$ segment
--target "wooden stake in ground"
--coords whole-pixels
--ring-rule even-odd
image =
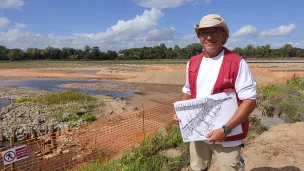
[[[143,130],[144,140],[145,138],[145,129],[144,116],[144,106],[142,102],[143,117]]]
[[[13,148],[14,140],[14,136],[11,136],[10,139],[10,147]],[[14,171],[14,164],[12,161],[11,166],[11,171]]]

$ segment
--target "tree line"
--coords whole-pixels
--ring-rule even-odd
[[[106,50],[108,51],[102,51],[97,47],[93,47],[85,46],[84,49],[76,49],[67,47],[61,48],[56,48],[49,46],[43,49],[33,48],[29,48],[24,51],[24,50],[16,48],[10,49],[0,45],[0,60],[9,60],[13,61],[18,60],[131,60],[154,59],[188,59],[193,56],[202,52],[203,50],[202,46],[198,43],[192,43],[182,48],[176,45],[172,48],[171,47],[167,48],[165,44],[161,44],[157,46],[152,47],[132,48],[116,51]],[[280,48],[276,49],[272,49],[268,43],[267,45],[263,46],[258,46],[248,45],[243,48],[238,47],[233,49],[232,51],[246,58],[270,58],[293,57],[304,57],[304,49],[292,47],[290,44],[286,44]]]

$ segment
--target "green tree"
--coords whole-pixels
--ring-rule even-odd
[[[34,48],[28,48],[26,52],[28,56],[29,59],[33,60],[37,60],[42,59],[42,51],[40,49]]]
[[[9,60],[13,61],[18,60],[22,60],[25,54],[24,53],[21,49],[13,49],[9,50],[9,52],[7,56],[8,56]]]
[[[0,44],[0,60],[6,60],[9,58],[7,56],[9,51],[5,46],[1,46]]]

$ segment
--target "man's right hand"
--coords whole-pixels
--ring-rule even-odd
[[[180,121],[177,116],[178,115],[174,114],[173,119],[177,124],[180,122]]]
[[[186,100],[191,99],[191,96],[189,94],[183,93],[182,92],[180,99],[181,100]],[[176,114],[173,115],[173,119],[178,125],[181,120],[179,119],[178,118]]]

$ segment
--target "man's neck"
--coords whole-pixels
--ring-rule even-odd
[[[223,48],[221,48],[221,49],[215,52],[207,53],[209,52],[205,51],[205,55],[203,55],[207,58],[212,58],[217,56],[222,52]]]

